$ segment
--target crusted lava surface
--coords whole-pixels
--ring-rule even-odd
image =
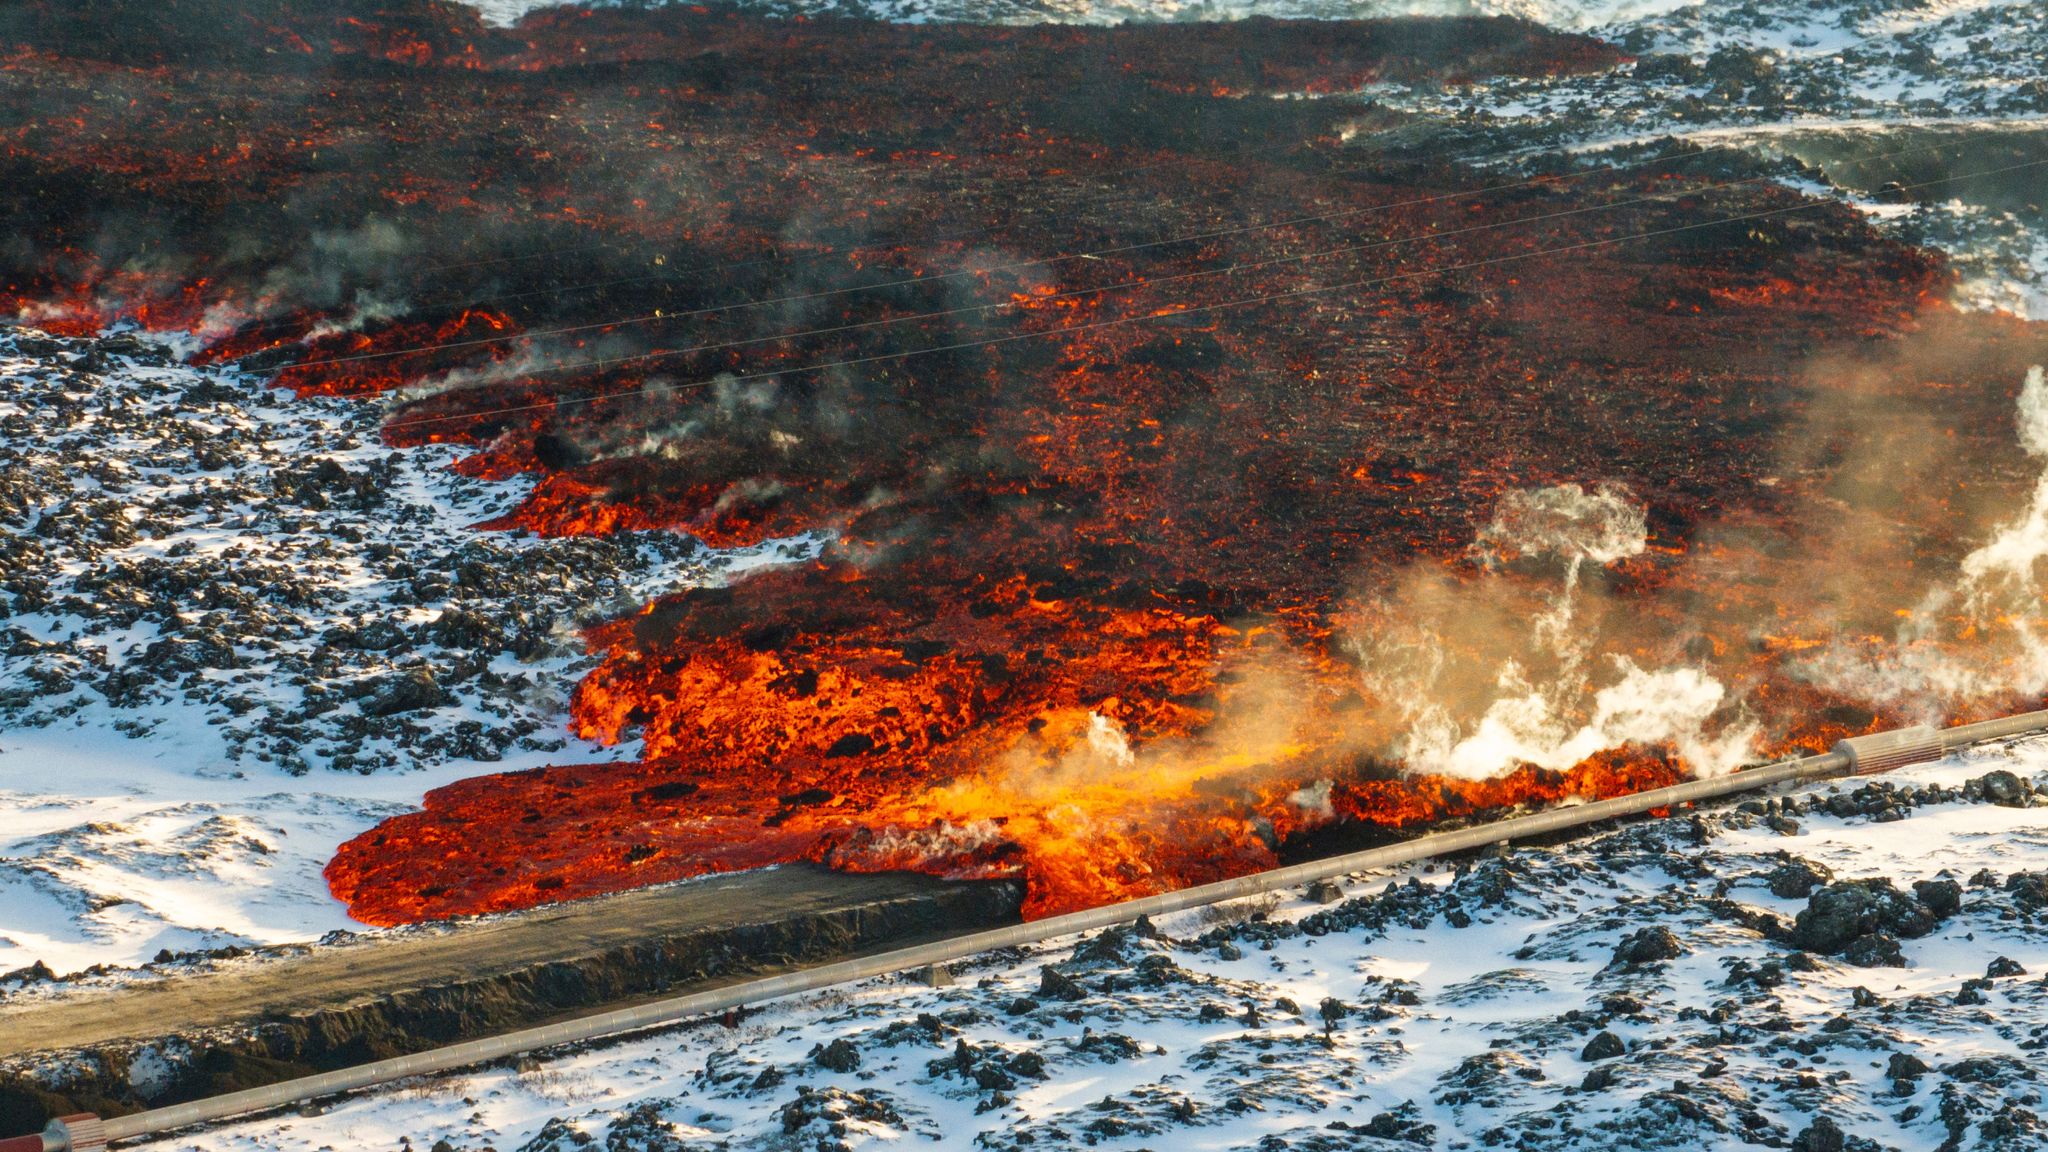
[[[1896,708],[1817,685],[1789,662],[1825,631],[1885,628],[1892,600],[1823,595],[1773,568],[1829,539],[1812,517],[1867,468],[1843,439],[1946,445],[1974,463],[1972,496],[2024,491],[2033,473],[2011,435],[2012,394],[2045,340],[2021,322],[1952,312],[1938,259],[1876,236],[1852,212],[1695,158],[1527,181],[1345,145],[1401,121],[1367,104],[1305,97],[1387,78],[1444,82],[1611,67],[1612,48],[1505,20],[999,28],[758,19],[724,9],[560,10],[491,30],[452,4],[20,4],[1,16],[5,213],[0,306],[53,331],[129,322],[192,334],[204,358],[278,367],[280,386],[391,404],[388,440],[473,445],[466,471],[536,477],[522,507],[479,528],[561,535],[672,528],[724,547],[809,532],[830,538],[818,559],[664,600],[590,634],[605,658],[572,701],[580,736],[645,742],[638,766],[562,767],[462,781],[344,846],[327,871],[334,892],[372,924],[509,909],[704,873],[794,860],[1027,878],[1033,915],[1243,872],[1331,840],[1333,827],[1400,830],[1526,803],[1629,791],[1679,778],[1682,750],[1654,741],[1480,781],[1402,774],[1386,755],[1399,711],[1360,674],[1373,638],[1415,618],[1413,591],[1508,579],[1501,624],[1546,610],[1555,556],[1479,564],[1470,548],[1511,493],[1616,480],[1647,510],[1647,547],[1581,574],[1624,628],[1606,657],[1709,667],[1772,751],[1808,747],[1901,718]],[[1941,477],[1890,511],[1913,545],[1887,579],[1904,588],[1968,545],[1937,526],[1960,481]]]

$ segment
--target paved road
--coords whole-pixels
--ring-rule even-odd
[[[852,876],[807,867],[788,867],[651,888],[430,930],[369,935],[357,941],[317,948],[306,954],[244,963],[219,971],[178,976],[133,986],[0,1010],[0,1057],[38,1050],[84,1047],[112,1040],[147,1038],[252,1020],[270,1013],[297,1013],[372,1001],[396,991],[485,978],[544,964],[606,953],[621,946],[878,904],[934,904],[949,885],[927,877],[902,874]],[[737,972],[693,985],[710,988],[750,974]],[[900,940],[874,941],[865,951],[902,945]],[[958,925],[964,930],[989,926],[982,922]]]

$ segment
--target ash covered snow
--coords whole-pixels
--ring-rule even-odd
[[[729,1028],[710,1023],[440,1078],[340,1102],[318,1115],[263,1119],[147,1146],[206,1151],[394,1147],[570,1152],[575,1149],[1146,1148],[1286,1150],[1739,1148],[2016,1150],[2048,1147],[2048,820],[2048,743],[1984,749],[1868,783],[1831,784],[1627,828],[1552,848],[1528,848],[1351,881],[1347,899],[1320,904],[1304,895],[1180,914],[1166,922],[977,958],[945,989],[885,979],[769,1005]]]
[[[661,592],[806,552],[807,542],[721,555],[678,535],[652,533],[542,540],[469,530],[523,496],[525,482],[474,481],[449,469],[455,449],[389,449],[379,442],[376,405],[273,391],[257,376],[186,366],[134,336],[74,341],[0,329],[0,884],[0,972],[40,962],[57,971],[144,962],[158,952],[299,940],[351,925],[319,874],[339,842],[415,804],[424,791],[483,769],[632,756],[570,740],[564,715],[571,687],[589,662],[575,625],[633,611]]]

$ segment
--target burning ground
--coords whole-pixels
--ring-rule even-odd
[[[1002,29],[763,19],[725,10],[555,11],[497,30],[457,6],[220,3],[17,6],[0,19],[8,87],[4,295],[23,320],[60,333],[130,322],[180,337],[196,363],[274,372],[280,388],[378,410],[391,447],[461,452],[458,475],[526,486],[481,529],[553,540],[666,530],[732,549],[804,535],[827,542],[813,560],[661,599],[589,631],[597,666],[574,688],[571,726],[585,740],[640,742],[632,765],[572,765],[460,781],[341,847],[327,877],[355,916],[379,924],[502,909],[779,860],[1027,877],[1034,914],[1161,889],[1453,818],[1666,782],[1907,719],[1965,717],[2037,702],[2048,681],[2035,637],[2044,334],[2011,316],[1956,311],[1945,262],[1717,153],[1503,183],[1451,159],[1353,146],[1425,115],[1306,94],[1608,71],[1623,58],[1605,43],[1502,20]]]

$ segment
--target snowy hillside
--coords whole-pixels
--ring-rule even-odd
[[[1572,844],[1352,881],[1342,902],[1291,900],[1184,914],[1155,927],[980,958],[944,990],[885,980],[773,1005],[728,1029],[710,1023],[524,1064],[420,1081],[308,1115],[266,1119],[150,1145],[207,1150],[403,1147],[568,1152],[580,1148],[1139,1148],[1299,1150],[1508,1147],[1534,1149],[2034,1149],[2048,1144],[2040,1053],[2048,1048],[2048,861],[2048,747],[2039,743],[1922,766],[1867,786],[1832,786],[1639,826]]]

